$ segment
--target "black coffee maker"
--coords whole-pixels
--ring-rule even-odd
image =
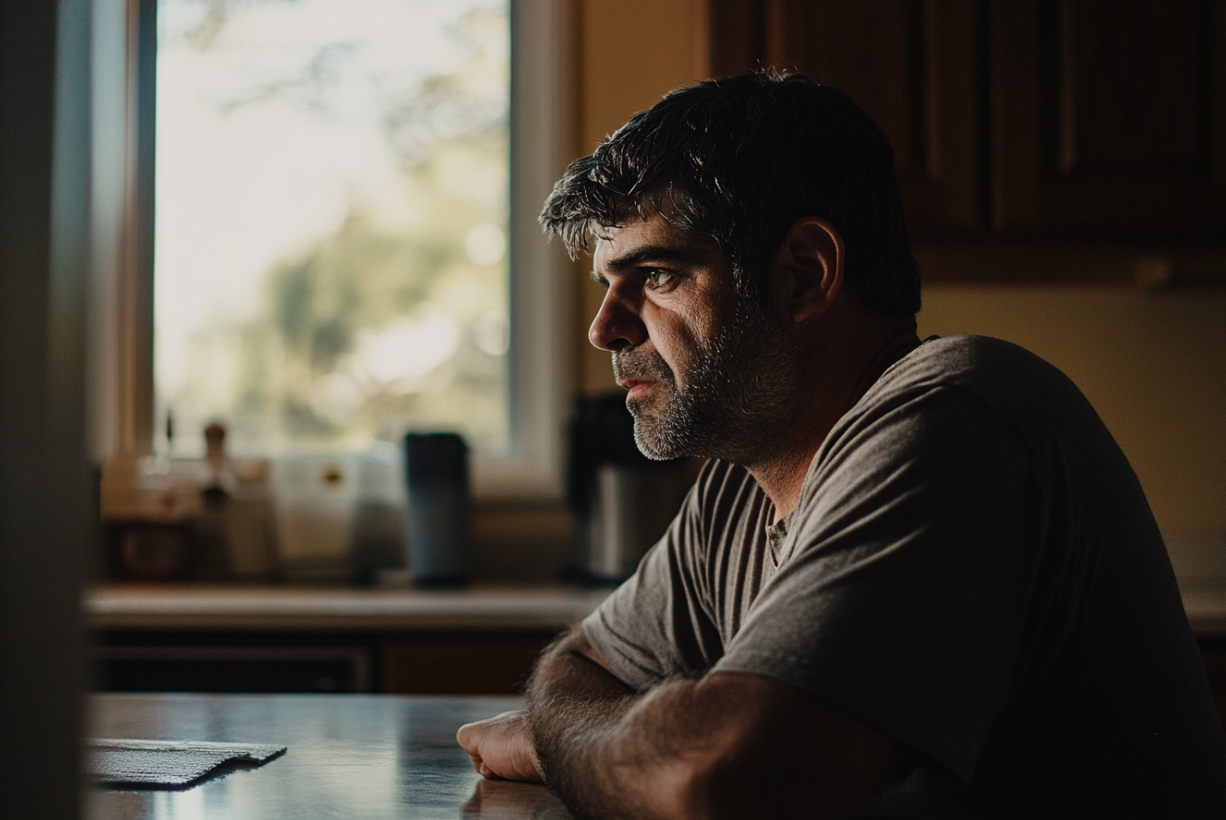
[[[594,397],[580,397],[571,431],[571,451],[568,498],[581,523],[576,567],[580,575],[593,583],[619,582],[630,576],[647,550],[661,538],[677,513],[686,492],[687,465],[684,460],[654,461],[641,454],[634,440],[632,416],[626,407],[624,392]]]

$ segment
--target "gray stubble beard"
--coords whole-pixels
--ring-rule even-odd
[[[708,347],[683,366],[684,390],[678,388],[676,376],[658,353],[629,349],[613,353],[615,375],[645,378],[656,383],[657,397],[626,402],[634,418],[634,434],[639,449],[650,459],[665,460],[686,456],[720,458],[745,465],[761,457],[763,452],[778,445],[777,437],[795,423],[803,369],[794,341],[784,333],[776,318],[763,309],[740,304],[731,320],[720,327]]]

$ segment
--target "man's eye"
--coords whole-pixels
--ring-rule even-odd
[[[675,277],[672,272],[664,270],[652,270],[647,275],[653,287],[657,288],[665,286]]]

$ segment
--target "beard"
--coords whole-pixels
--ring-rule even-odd
[[[784,332],[779,319],[770,310],[739,301],[732,319],[718,327],[706,347],[693,349],[688,361],[678,362],[681,386],[676,374],[656,351],[631,348],[613,353],[614,376],[654,382],[655,388],[647,397],[626,401],[634,419],[634,436],[641,453],[657,461],[683,457],[716,457],[739,463],[751,462],[776,443],[794,420],[801,390],[803,369],[796,342]]]

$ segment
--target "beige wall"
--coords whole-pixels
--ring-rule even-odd
[[[1226,535],[1226,288],[1148,293],[1129,287],[943,287],[927,288],[920,323],[922,333],[980,332],[1021,343],[1061,368],[1083,389],[1122,445],[1144,485],[1163,531],[1168,535]],[[580,0],[579,149],[586,153],[636,111],[651,106],[666,90],[698,80],[705,58],[700,3],[695,0]],[[607,355],[594,350],[582,341],[586,326],[599,304],[601,289],[584,279],[574,326],[575,342],[581,346],[579,385],[587,394],[613,388]]]
[[[700,18],[706,0],[580,0],[580,49],[579,152],[588,155],[603,138],[613,132],[635,113],[650,107],[668,90],[703,79],[699,66],[705,66],[705,26]],[[618,389],[613,381],[608,354],[591,347],[586,341],[587,326],[599,306],[604,291],[589,279],[590,260],[580,259],[576,273],[582,277],[579,315],[575,317],[574,338],[583,351],[579,358],[579,381],[582,392],[589,394]]]

